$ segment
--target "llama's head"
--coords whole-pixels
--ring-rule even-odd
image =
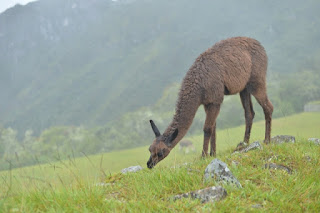
[[[150,123],[156,138],[155,139],[149,148],[150,153],[150,157],[147,163],[147,168],[151,169],[159,162],[165,158],[170,152],[172,148],[171,144],[173,140],[177,137],[178,133],[178,129],[175,130],[170,136],[166,137],[160,134],[159,130],[158,129],[152,120],[150,120]]]

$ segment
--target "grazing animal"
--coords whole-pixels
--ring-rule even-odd
[[[265,143],[269,143],[271,131],[271,122],[273,109],[273,105],[268,98],[266,90],[267,55],[262,45],[255,39],[244,37],[234,37],[219,42],[204,52],[198,57],[190,68],[183,80],[176,105],[176,111],[172,121],[162,135],[152,120],[150,120],[151,126],[156,137],[149,149],[151,155],[147,163],[148,168],[152,168],[160,161],[165,158],[176,145],[186,134],[193,120],[197,110],[200,105],[204,105],[206,116],[204,127],[204,136],[202,156],[207,156],[209,140],[211,145],[210,150],[210,156],[214,156],[216,152],[216,119],[225,95],[231,95],[239,93],[244,110],[246,126],[245,130],[244,141],[248,143],[249,141],[253,118],[255,114],[252,106],[251,95],[254,96],[263,109],[265,116]]]

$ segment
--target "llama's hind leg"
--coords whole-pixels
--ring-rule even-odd
[[[211,142],[211,146],[210,155],[214,155],[215,153],[215,147],[216,147],[215,143],[215,128],[216,119],[220,110],[220,103],[219,105],[215,104],[208,104],[204,106],[206,114],[206,118],[203,131],[204,131],[204,140],[203,145],[202,156],[204,157],[208,155],[208,148],[210,137],[212,139]],[[212,136],[212,135],[214,136],[213,139]],[[214,130],[214,134],[213,132]]]
[[[273,106],[268,97],[266,93],[267,92],[261,92],[259,93],[253,93],[254,96],[263,109],[265,116],[265,143],[269,143],[270,142],[271,128],[272,115],[273,111]]]
[[[245,128],[244,142],[249,143],[250,135],[253,121],[255,114],[254,110],[253,109],[251,98],[251,96],[247,89],[244,89],[244,90],[240,92],[240,96],[243,108],[244,108],[245,115],[246,129]]]

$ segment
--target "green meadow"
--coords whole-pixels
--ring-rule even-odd
[[[217,157],[226,162],[244,187],[240,190],[226,185],[228,195],[226,199],[216,203],[202,204],[197,200],[184,199],[174,202],[168,198],[174,195],[209,186],[216,183],[203,183],[203,171],[212,158],[201,160],[202,134],[189,137],[196,145],[196,152],[191,154],[182,154],[176,147],[168,157],[151,170],[146,169],[135,174],[122,175],[118,173],[124,168],[135,165],[142,165],[145,169],[149,154],[147,146],[133,149],[76,158],[28,167],[0,172],[0,212],[98,212],[131,211],[135,212],[164,211],[191,211],[210,212],[214,210],[225,212],[240,210],[241,211],[301,211],[320,212],[320,182],[319,178],[320,170],[320,147],[306,141],[308,138],[315,137],[320,138],[320,113],[302,113],[273,120],[272,127],[272,137],[279,134],[295,136],[298,142],[294,144],[270,145],[264,145],[263,151],[254,151],[241,155],[230,155],[231,151],[242,140],[244,133],[244,126],[217,131]],[[281,163],[287,165],[294,170],[292,176],[280,171],[274,171],[262,169],[263,164],[271,159],[276,163]],[[251,142],[258,140],[262,141],[264,137],[264,120],[253,124]],[[236,167],[231,166],[232,159],[241,163]],[[250,208],[256,204],[262,205],[260,209]]]

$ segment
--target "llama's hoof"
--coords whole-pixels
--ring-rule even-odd
[[[202,153],[202,157],[203,159],[208,157],[209,156],[208,153]]]
[[[265,145],[266,144],[270,144],[270,140],[264,140]]]
[[[210,153],[210,157],[216,157],[216,153]]]

